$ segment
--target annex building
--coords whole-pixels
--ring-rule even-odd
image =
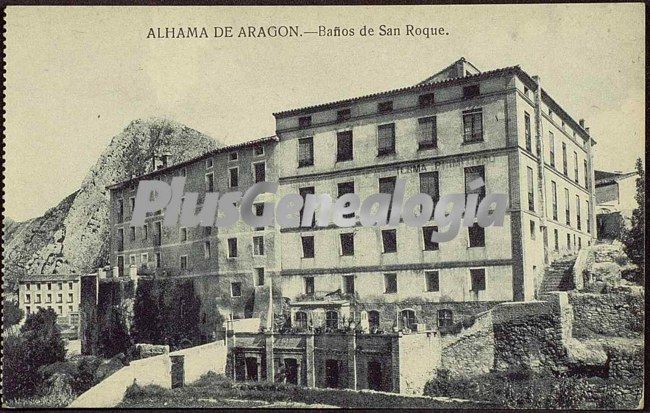
[[[140,276],[195,277],[197,293],[205,298],[204,318],[217,307],[222,314],[247,319],[265,313],[270,298],[287,306],[288,322],[297,331],[318,328],[334,331],[367,317],[370,332],[445,330],[463,319],[503,302],[535,300],[547,265],[560,256],[574,253],[595,240],[593,149],[594,142],[583,120],[575,121],[542,87],[540,79],[515,66],[483,72],[462,58],[417,85],[329,103],[275,113],[276,131],[274,136],[221,148],[180,164],[166,165],[164,156],[153,160],[152,172],[111,186],[111,264],[114,276],[128,275],[133,266]],[[173,176],[186,176],[185,192],[242,192],[258,181],[279,182],[276,200],[287,194],[328,194],[333,198],[353,191],[363,199],[375,193],[392,193],[397,178],[406,180],[406,198],[418,192],[430,194],[434,200],[447,193],[471,193],[467,184],[480,176],[486,185],[476,190],[482,198],[488,191],[507,194],[508,206],[503,227],[463,227],[455,240],[439,244],[430,242],[428,235],[438,227],[435,221],[420,229],[400,224],[394,229],[361,227],[253,228],[240,221],[233,228],[164,228],[164,212],[150,214],[141,228],[129,225],[139,180],[156,179],[170,183]],[[267,193],[254,208],[256,214],[263,214],[263,202],[274,197]]]

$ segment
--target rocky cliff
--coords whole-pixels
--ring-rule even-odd
[[[20,223],[7,219],[3,220],[4,235],[3,240],[4,248],[3,255],[4,275],[10,291],[15,280],[26,274],[53,274],[89,272],[108,261],[109,230],[108,226],[109,206],[106,186],[152,170],[152,156],[166,152],[171,154],[170,164],[174,164],[200,155],[222,145],[211,138],[185,126],[166,119],[154,118],[133,121],[119,135],[115,136],[84,179],[79,189],[67,197],[40,217]]]

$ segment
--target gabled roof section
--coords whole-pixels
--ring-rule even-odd
[[[421,85],[434,83],[446,80],[459,78],[467,76],[481,73],[481,71],[463,57],[462,57],[442,70],[436,73],[418,84],[416,85]]]
[[[233,145],[220,147],[197,157],[163,168],[114,184],[107,186],[106,189],[118,189],[127,186],[140,180],[149,178],[160,175],[183,166],[205,159],[211,156],[246,147],[252,147],[261,144],[272,142],[276,142],[280,139],[274,135],[272,136],[266,137],[254,140],[248,141]]]

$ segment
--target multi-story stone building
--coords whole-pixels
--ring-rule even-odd
[[[41,309],[51,309],[58,315],[57,322],[60,324],[78,326],[79,322],[79,307],[80,295],[79,275],[62,275],[33,275],[22,278],[19,282],[19,289],[18,293],[19,307],[24,313],[23,322],[30,314],[38,312]]]
[[[371,329],[420,329],[416,323],[442,329],[500,302],[536,299],[545,266],[558,255],[572,253],[594,240],[593,170],[590,151],[594,142],[582,120],[577,122],[541,88],[539,77],[532,77],[517,66],[481,72],[463,58],[415,86],[273,114],[276,119],[276,137],[218,149],[193,160],[164,168],[111,187],[113,244],[111,262],[119,274],[129,264],[148,267],[171,276],[191,275],[205,278],[202,290],[219,299],[219,305],[238,318],[252,314],[245,303],[265,296],[268,280],[292,303],[292,322],[302,327],[322,316],[325,326],[340,327],[343,311],[354,320],[367,316]],[[139,179],[162,179],[169,183],[175,175],[187,176],[186,191],[243,191],[258,180],[280,182],[277,198],[289,193],[341,195],[353,191],[363,199],[378,192],[391,193],[398,178],[406,181],[406,198],[421,191],[436,199],[445,194],[478,192],[481,198],[488,192],[507,194],[508,206],[503,226],[462,228],[455,240],[439,244],[431,242],[429,234],[438,227],[434,219],[421,229],[399,224],[396,228],[362,227],[339,228],[335,226],[291,229],[252,228],[240,221],[233,228],[163,228],[161,214],[151,214],[142,229],[128,226]],[[486,186],[470,191],[468,183],[480,177]]]
[[[471,192],[466,185],[479,176],[486,182],[483,191],[507,194],[509,204],[503,227],[482,228],[477,225],[464,230],[451,242],[436,244],[428,241],[430,231],[437,227],[434,221],[420,230],[400,224],[396,229],[360,227],[348,228],[332,227],[281,231],[283,294],[291,298],[340,289],[345,293],[354,293],[376,326],[389,327],[397,323],[425,322],[443,327],[458,320],[458,315],[475,312],[501,301],[534,300],[546,264],[557,254],[574,251],[593,241],[593,169],[591,163],[592,140],[582,121],[576,122],[540,86],[540,82],[516,66],[482,73],[463,58],[440,72],[414,86],[336,102],[276,113],[278,143],[276,164],[283,193],[326,193],[334,197],[353,190],[363,199],[377,192],[392,193],[397,178],[406,180],[406,197],[421,191],[437,199],[442,194]]]

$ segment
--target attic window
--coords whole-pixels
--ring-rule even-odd
[[[378,112],[381,113],[387,113],[392,111],[393,109],[393,102],[391,101],[388,101],[384,102],[380,102],[378,105]]]
[[[351,115],[351,109],[347,108],[348,109],[344,109],[337,111],[337,122],[342,122],[347,120],[350,119]]]
[[[311,116],[304,116],[299,118],[299,128],[306,128],[310,126],[311,126],[311,120],[312,122]]]
[[[469,86],[463,87],[463,98],[465,99],[469,99],[480,95],[480,89],[479,85],[473,85]]]
[[[434,102],[434,94],[432,93],[427,93],[429,94],[420,95],[419,98],[419,106],[422,108],[433,106]]]

